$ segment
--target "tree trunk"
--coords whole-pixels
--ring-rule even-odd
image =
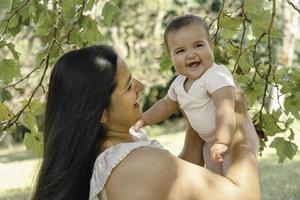
[[[291,5],[290,6],[286,0],[283,0],[282,4],[283,20],[283,43],[281,48],[279,52],[278,68],[285,67],[290,67],[292,64],[294,54],[295,44],[296,34],[300,31],[299,28],[299,14]],[[269,110],[271,113],[273,109],[276,110],[284,105],[284,96],[280,92],[278,88],[273,87],[272,90]],[[293,0],[294,5],[299,5],[299,0]]]

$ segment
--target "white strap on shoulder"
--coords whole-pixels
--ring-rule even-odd
[[[108,200],[106,192],[105,187],[104,187],[101,192],[101,199],[99,200]]]
[[[98,156],[94,164],[94,167],[92,176],[90,182],[90,189],[89,200],[98,200],[98,194],[103,190],[107,180],[111,173],[114,168],[131,152],[135,149],[139,148],[140,147],[147,146],[155,148],[162,148],[162,147],[157,141],[153,140],[139,140],[134,142],[128,143],[121,143],[107,149]]]

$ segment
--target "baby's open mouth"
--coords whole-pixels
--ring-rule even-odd
[[[197,61],[196,62],[192,62],[187,65],[189,67],[194,68],[199,67],[197,66],[201,63]]]

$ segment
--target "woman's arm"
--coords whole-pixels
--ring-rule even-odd
[[[188,125],[185,137],[184,145],[182,150],[178,157],[186,161],[193,163],[197,165],[204,166],[203,151],[203,146],[204,142],[195,130],[191,127],[189,123],[187,123]]]
[[[246,132],[252,131],[249,120],[247,120],[245,103],[245,99],[243,95],[239,95],[235,109],[236,110],[237,126],[234,137],[231,144],[232,158],[227,174],[224,177],[213,173],[204,168],[188,162],[176,157],[164,150],[147,147],[138,148],[131,153],[115,168],[106,185],[109,199],[136,200],[140,199],[147,200],[151,200],[155,199],[162,200],[200,200],[204,199],[215,200],[260,200],[260,191],[259,184],[258,169],[255,151],[246,138]]]

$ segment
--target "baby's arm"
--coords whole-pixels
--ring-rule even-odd
[[[216,107],[216,129],[215,133],[216,135],[216,139],[213,146],[211,147],[212,155],[213,160],[219,162],[223,161],[223,156],[226,152],[228,150],[228,146],[230,145],[232,138],[236,125],[236,119],[234,109],[234,88],[230,86],[228,86],[219,89],[212,93],[212,98]]]
[[[166,96],[158,101],[149,109],[145,112],[143,114],[142,119],[141,119],[134,125],[134,129],[137,130],[147,125],[150,125],[155,124],[161,122],[165,120],[173,114],[178,111],[178,104],[177,102],[172,100],[166,95]]]
[[[204,142],[195,130],[188,124],[188,126],[185,137],[184,145],[182,150],[178,157],[189,162],[202,166],[204,166],[203,151],[203,146]]]

